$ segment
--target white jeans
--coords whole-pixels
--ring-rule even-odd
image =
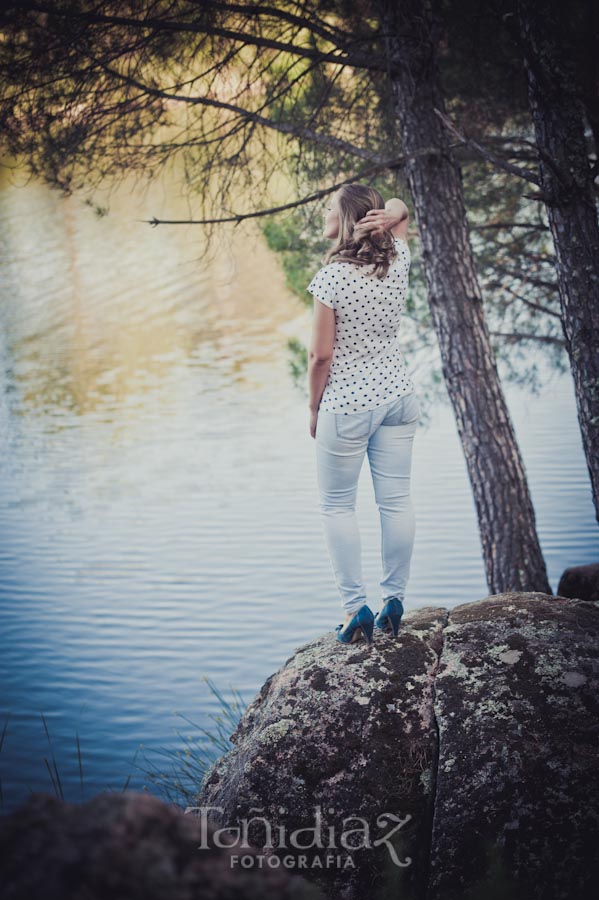
[[[365,454],[367,453],[381,522],[381,549],[383,576],[380,585],[382,602],[393,596],[403,600],[409,573],[415,533],[415,518],[410,489],[412,451],[414,436],[420,416],[420,403],[414,391],[374,409],[352,414],[319,411],[315,439],[319,505],[326,543],[342,605],[346,613],[355,614],[367,601],[362,572],[360,535],[355,509],[358,481]]]

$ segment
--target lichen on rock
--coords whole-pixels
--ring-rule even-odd
[[[398,639],[377,633],[372,649],[361,643],[341,647],[330,633],[298,649],[279,671],[269,678],[233,733],[234,748],[207,774],[197,805],[214,806],[227,825],[240,820],[254,809],[288,835],[295,829],[310,829],[318,808],[322,834],[337,833],[348,818],[367,823],[370,846],[356,845],[334,850],[351,861],[351,866],[318,867],[303,874],[322,885],[331,900],[389,896],[444,900],[481,896],[495,879],[495,897],[528,898],[587,900],[596,889],[599,794],[599,605],[531,592],[499,594],[449,610],[429,606],[405,614]],[[248,832],[258,848],[262,838],[259,823]],[[329,851],[326,845],[308,851],[322,861]],[[397,825],[392,837],[384,840],[384,823]]]

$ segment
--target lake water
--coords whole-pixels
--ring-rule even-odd
[[[0,756],[3,808],[12,809],[32,790],[53,791],[45,763],[54,751],[66,799],[80,800],[76,734],[81,747],[85,799],[104,788],[154,788],[133,754],[141,747],[150,766],[178,752],[187,736],[206,746],[202,733],[220,706],[204,677],[226,693],[233,686],[249,701],[267,678],[302,644],[342,621],[318,515],[313,439],[309,436],[307,402],[290,375],[288,337],[309,338],[311,312],[286,289],[279,261],[249,229],[235,233],[232,248],[207,265],[198,256],[197,229],[178,227],[152,229],[137,220],[173,212],[173,197],[120,194],[112,199],[110,216],[98,219],[79,198],[62,199],[36,182],[19,188],[6,181],[0,188],[1,369],[0,432],[2,450],[0,500],[1,725],[9,719]],[[449,607],[487,596],[473,502],[451,409],[440,402],[416,435],[413,476],[417,531],[406,608],[435,604]],[[554,591],[564,567],[599,560],[598,535],[569,376],[550,379],[540,398],[511,387],[506,392],[529,478],[541,541]],[[379,523],[366,461],[358,498],[365,574],[373,609],[378,609]]]

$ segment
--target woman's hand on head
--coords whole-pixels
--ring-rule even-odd
[[[380,233],[390,230],[400,223],[401,218],[386,209],[373,209],[368,211],[366,215],[355,224],[362,230],[367,232]]]

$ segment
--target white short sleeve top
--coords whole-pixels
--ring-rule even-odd
[[[333,356],[327,381],[319,409],[326,411],[350,414],[372,409],[414,390],[398,341],[401,319],[406,299],[411,258],[408,243],[400,238],[394,238],[397,255],[390,265],[387,276],[381,280],[374,275],[365,274],[372,270],[372,265],[361,266],[343,262],[332,262],[320,268],[307,288],[314,298],[335,310],[335,334]]]

